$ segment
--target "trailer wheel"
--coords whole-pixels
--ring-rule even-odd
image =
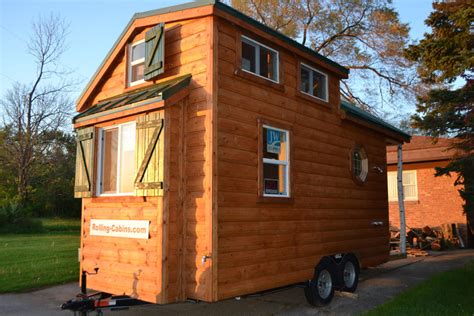
[[[331,260],[327,258],[323,258],[316,268],[314,276],[312,280],[310,280],[305,288],[305,295],[309,304],[316,306],[321,306],[326,305],[331,302],[334,295],[335,266]]]
[[[348,292],[353,292],[356,290],[358,283],[360,268],[357,258],[352,254],[346,254],[343,259],[340,266],[340,270],[342,290]]]

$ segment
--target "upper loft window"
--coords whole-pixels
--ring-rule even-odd
[[[98,195],[130,195],[134,193],[135,146],[136,124],[134,122],[99,129],[99,144],[98,187]]]
[[[279,55],[277,51],[245,36],[241,36],[242,50],[242,59],[241,57],[242,65],[241,64],[242,70],[247,71],[275,82],[279,82]]]
[[[129,58],[128,63],[129,67],[128,72],[128,86],[133,86],[144,82],[145,55],[145,43],[144,39],[134,43],[130,45],[129,52]]]
[[[308,94],[323,101],[328,102],[328,92],[327,75],[311,67],[301,63],[300,68],[300,89],[302,93]]]

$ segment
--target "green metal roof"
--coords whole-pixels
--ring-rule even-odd
[[[262,30],[305,52],[322,61],[335,67],[347,75],[349,70],[341,65],[321,55],[310,48],[303,45],[281,33],[272,29],[235,9],[217,0],[196,0],[196,1],[149,11],[135,13],[103,60],[77,100],[81,99],[98,74],[100,70],[104,65],[118,45],[123,37],[136,19],[185,10],[209,5],[213,5],[218,8]]]
[[[85,111],[77,115],[73,119],[73,123],[84,121],[89,119],[106,115],[129,109],[138,107],[155,102],[159,102],[167,99],[189,85],[192,76],[189,74],[141,89],[126,93],[107,99],[101,101]]]
[[[373,124],[384,129],[386,129],[399,135],[408,140],[412,137],[411,136],[398,128],[386,122],[380,118],[368,112],[361,109],[353,104],[351,104],[347,101],[341,100],[340,107],[349,115],[358,118]]]

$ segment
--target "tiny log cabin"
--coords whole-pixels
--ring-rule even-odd
[[[211,302],[309,280],[315,276],[315,268],[323,257],[351,253],[353,267],[375,265],[388,260],[389,246],[386,158],[386,145],[407,142],[410,136],[379,119],[341,100],[339,81],[349,77],[347,69],[218,1],[206,0],[135,14],[77,101],[77,115],[73,120],[78,142],[75,187],[75,196],[82,199],[82,226],[80,256],[81,270],[91,272],[98,267],[98,274],[88,275],[88,288],[119,295],[125,294],[146,301],[161,304],[193,299]],[[331,269],[326,269],[335,284],[335,272]]]

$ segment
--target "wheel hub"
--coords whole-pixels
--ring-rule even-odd
[[[353,263],[349,261],[348,260],[345,264],[343,274],[344,279],[344,283],[345,287],[349,288],[353,286],[355,281],[356,274],[355,267]]]
[[[323,270],[319,275],[317,281],[317,286],[319,295],[324,299],[328,297],[330,295],[332,287],[332,280],[329,271],[325,270]]]

